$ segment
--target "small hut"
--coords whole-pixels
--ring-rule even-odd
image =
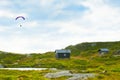
[[[109,49],[105,48],[102,48],[98,50],[99,54],[102,55],[103,55],[109,52]]]
[[[56,50],[55,53],[56,58],[70,58],[70,55],[71,51],[67,49],[68,50],[65,49],[61,49],[63,50]]]

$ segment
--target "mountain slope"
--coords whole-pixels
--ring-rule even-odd
[[[90,52],[97,53],[98,49],[103,48],[107,48],[111,51],[109,52],[112,53],[118,50],[120,50],[120,41],[115,41],[117,42],[87,42],[74,45],[71,45],[65,48],[66,49],[70,49],[71,50],[73,55],[78,55],[83,52],[88,52],[88,50],[90,54]]]
[[[92,80],[120,80],[120,63],[119,65],[120,60],[120,56],[113,56],[113,55],[116,51],[120,50],[120,41],[116,41],[118,42],[87,42],[74,45],[71,45],[65,48],[66,49],[70,49],[72,51],[70,59],[56,59],[55,57],[55,53],[53,52],[49,52],[42,54],[19,54],[4,52],[0,51],[0,65],[6,67],[18,68],[18,67],[22,68],[21,67],[41,68],[54,68],[66,70],[69,70],[74,73],[96,73],[100,75],[94,79],[89,79]],[[98,49],[100,49],[101,48],[108,48],[110,51],[107,55],[101,56],[98,55]],[[111,77],[111,79],[108,78]]]

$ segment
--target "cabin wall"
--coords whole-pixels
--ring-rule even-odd
[[[56,58],[70,58],[70,53],[56,53]]]

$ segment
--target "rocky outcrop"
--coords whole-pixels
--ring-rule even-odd
[[[66,80],[85,80],[90,77],[95,77],[95,74],[91,73],[80,73],[78,74],[70,73],[70,71],[62,71],[53,73],[48,73],[44,76],[47,78],[56,78],[64,76],[69,76],[71,77]]]
[[[56,78],[64,76],[72,76],[72,74],[68,71],[59,71],[61,72],[52,73],[48,73],[44,76],[47,78]]]
[[[90,77],[95,77],[95,74],[89,73],[84,74],[86,73],[80,73],[78,74],[73,74],[71,78],[70,78],[66,80],[85,80]]]

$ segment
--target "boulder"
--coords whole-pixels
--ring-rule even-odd
[[[68,71],[59,71],[61,72],[52,73],[48,73],[44,76],[47,78],[56,78],[64,76],[72,76],[72,74]]]
[[[44,76],[47,78],[56,78],[64,76],[69,76],[71,77],[66,80],[85,80],[89,78],[90,77],[95,77],[95,74],[91,73],[77,73],[79,74],[72,73],[69,71],[61,71],[59,72],[52,73],[48,73]]]
[[[0,68],[4,68],[5,67],[1,64],[0,63]]]

